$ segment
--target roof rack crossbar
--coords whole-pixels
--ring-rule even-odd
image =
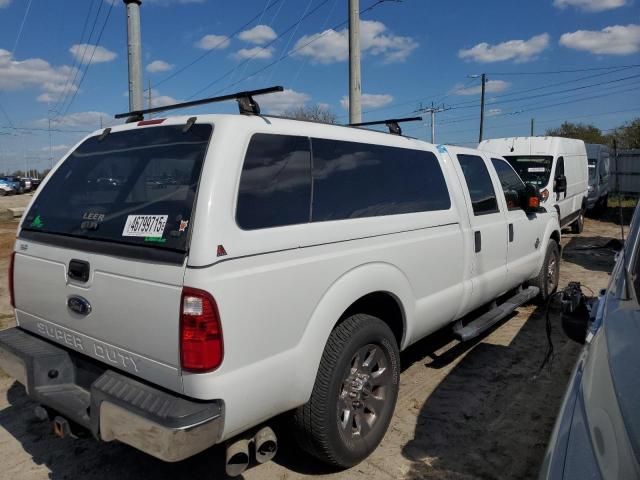
[[[389,119],[369,122],[355,123],[348,124],[348,126],[354,127],[358,127],[380,125],[386,125],[389,129],[389,133],[396,135],[402,135],[402,131],[399,125],[400,122],[421,121],[423,117],[417,116],[419,117],[409,117],[393,119]]]
[[[255,96],[278,92],[282,92],[284,90],[282,86],[275,86],[267,88],[255,90],[239,92],[227,95],[202,99],[175,104],[117,114],[115,116],[116,119],[127,118],[136,121],[141,120],[145,114],[151,114],[171,110],[196,106],[210,103],[214,103],[232,100],[237,100],[239,108],[241,114],[252,115],[256,115],[260,114],[260,108],[257,102],[252,98]]]

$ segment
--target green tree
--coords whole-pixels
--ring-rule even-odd
[[[565,121],[560,127],[548,129],[545,134],[548,136],[556,136],[583,140],[585,143],[606,144],[610,143],[610,139],[608,135],[603,134],[601,130],[593,125],[578,123],[574,123]]]
[[[615,129],[613,133],[617,141],[618,148],[625,149],[640,149],[640,118],[636,118]]]
[[[337,116],[328,107],[321,105],[315,104],[310,106],[302,106],[285,111],[283,116],[301,120],[308,120],[331,124],[337,124]]]

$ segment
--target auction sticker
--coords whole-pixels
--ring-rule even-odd
[[[529,173],[544,173],[545,171],[545,167],[530,167],[527,169]]]
[[[125,224],[122,236],[159,238],[163,236],[164,230],[168,219],[168,215],[129,215]]]

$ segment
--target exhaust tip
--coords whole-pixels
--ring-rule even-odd
[[[255,447],[256,461],[259,463],[265,463],[273,459],[277,452],[277,439],[275,434],[270,427],[265,427],[258,431],[255,437]]]
[[[245,439],[233,443],[227,448],[225,469],[227,476],[234,477],[243,473],[248,466],[250,458],[249,457],[249,441]]]

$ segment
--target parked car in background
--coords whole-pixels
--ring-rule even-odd
[[[60,162],[23,216],[11,264],[11,291],[18,327],[0,332],[0,365],[26,386],[31,398],[47,407],[58,432],[81,426],[103,441],[119,440],[166,461],[182,460],[220,442],[227,443],[227,473],[239,475],[254,454],[259,463],[275,454],[276,438],[264,422],[285,412],[303,448],[323,462],[345,468],[361,462],[378,446],[391,421],[399,389],[400,350],[450,324],[460,340],[472,339],[537,295],[546,300],[558,287],[560,226],[554,209],[541,207],[538,189],[524,183],[505,159],[474,149],[434,145],[406,137],[357,128],[247,114],[182,116],[129,123],[92,133]]]
[[[26,177],[20,177],[20,183],[23,189],[23,193],[27,193],[31,191],[32,189],[32,183],[30,178]]]
[[[19,177],[11,175],[6,175],[8,176],[0,177],[0,179],[7,181],[12,187],[15,191],[15,193],[20,194],[24,193],[24,187],[21,182]]]
[[[13,186],[10,182],[4,180],[0,180],[0,195],[2,196],[15,194],[16,192]]]
[[[610,189],[610,156],[609,149],[606,145],[596,144],[586,144],[587,155],[588,159],[588,171],[589,177],[587,207],[589,209],[601,209],[607,206],[608,197]]]
[[[557,209],[561,227],[571,226],[572,233],[581,233],[584,226],[584,216],[587,206],[588,184],[588,170],[586,149],[583,141],[559,137],[512,137],[486,140],[480,143],[478,149],[489,152],[493,152],[506,158],[524,181],[535,184],[540,190],[544,205]]]
[[[593,319],[588,329],[584,348],[575,367],[554,428],[540,474],[540,480],[625,479],[640,479],[640,348],[640,227],[640,207],[636,207],[626,242],[613,270],[608,289],[601,294],[592,315]]]
[[[36,178],[31,178],[31,181],[32,189],[35,190],[39,187],[42,181],[42,179]]]

